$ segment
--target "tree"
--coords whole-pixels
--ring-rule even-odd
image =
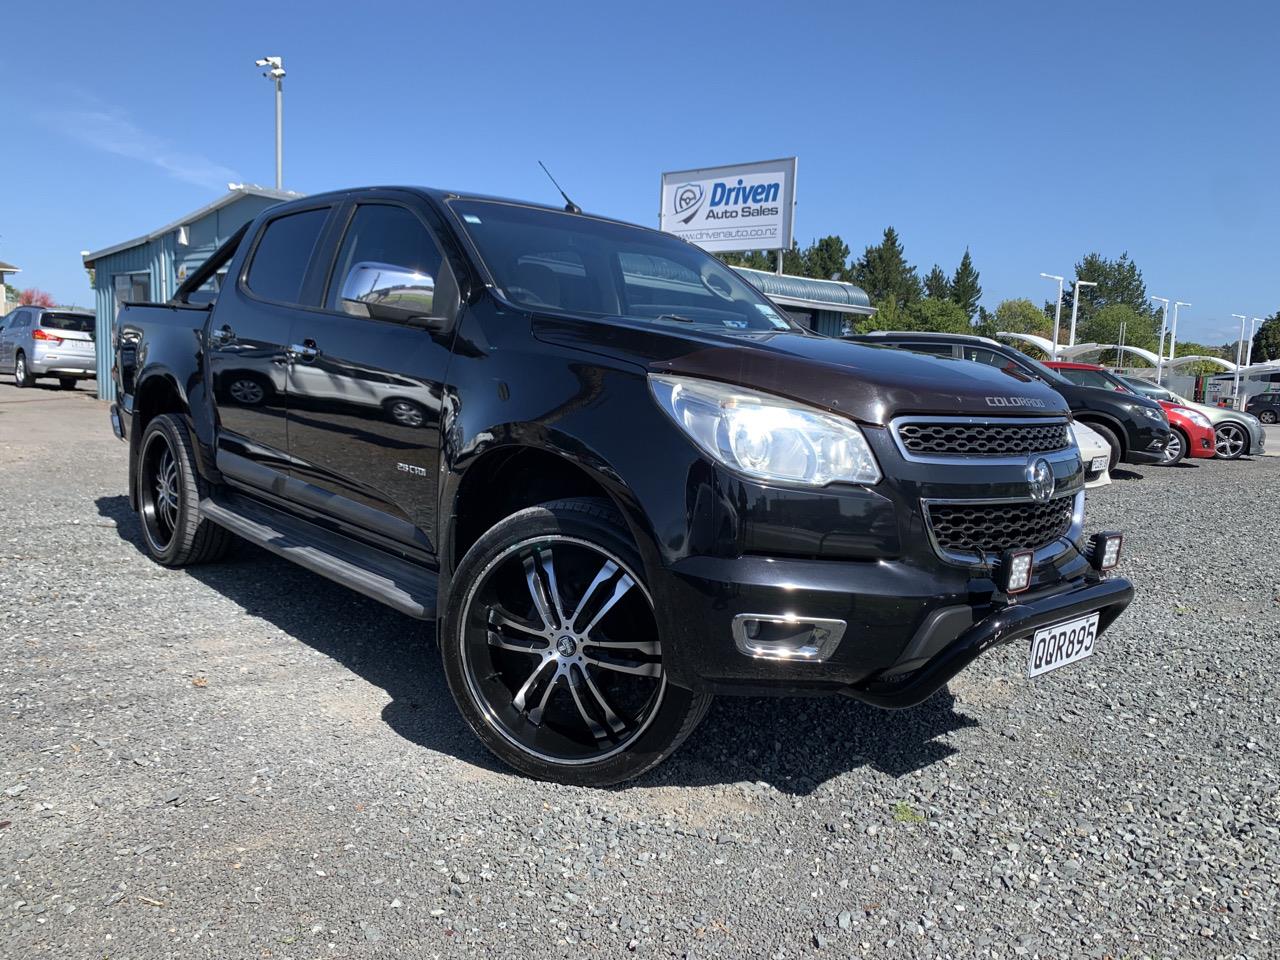
[[[898,330],[907,329],[908,321],[902,309],[895,298],[891,296],[876,303],[876,312],[873,316],[860,318],[857,323],[856,328],[858,333],[886,330]]]
[[[1052,319],[1029,299],[1020,298],[1004,300],[998,305],[994,315],[995,330],[1001,332],[1031,334],[1050,338],[1052,334]]]
[[[1274,360],[1280,360],[1280,309],[1266,319],[1258,329],[1253,339],[1252,362],[1256,363]],[[1234,359],[1233,353],[1230,359]]]
[[[963,309],[970,321],[975,316],[982,293],[982,289],[979,280],[979,274],[974,267],[969,251],[967,247],[961,261],[955,272],[950,284],[949,298]]]
[[[849,278],[865,290],[874,304],[878,305],[889,297],[893,297],[898,305],[905,305],[920,299],[922,294],[922,286],[915,268],[906,262],[903,246],[892,226],[885,229],[881,244],[867,247],[862,255],[849,271]]]
[[[951,283],[939,265],[935,264],[924,280],[924,285],[926,296],[933,299],[943,300],[951,298]]]
[[[1111,305],[1127,305],[1138,315],[1151,317],[1154,313],[1141,272],[1125,251],[1118,259],[1110,259],[1092,251],[1075,265],[1075,279],[1092,282],[1098,286],[1081,288],[1079,318],[1088,318],[1103,307]],[[1063,317],[1070,317],[1074,295],[1074,280],[1065,287],[1063,297]]]
[[[961,306],[951,300],[931,297],[908,304],[904,311],[909,321],[908,329],[933,332],[971,334],[973,330],[970,319]]]
[[[802,254],[804,276],[823,279],[843,279],[848,270],[847,262],[850,254],[850,248],[837,234],[823,238],[811,244]]]
[[[53,307],[56,305],[53,297],[48,293],[37,288],[28,288],[20,292],[18,296],[18,304],[22,306]]]
[[[1110,344],[1119,344],[1123,324],[1124,344],[1154,351],[1158,348],[1158,321],[1149,313],[1139,313],[1129,304],[1117,303],[1104,306],[1078,325],[1077,342],[1090,342]],[[1127,354],[1129,361],[1117,355],[1117,361],[1123,365],[1132,365],[1133,354]]]

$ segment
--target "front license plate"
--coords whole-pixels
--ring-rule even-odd
[[[1028,660],[1028,677],[1034,677],[1089,657],[1094,653],[1099,619],[1099,613],[1093,613],[1085,616],[1038,630],[1031,641]]]
[[[1109,458],[1106,456],[1099,456],[1091,459],[1091,471],[1099,471],[1103,470],[1108,466]]]

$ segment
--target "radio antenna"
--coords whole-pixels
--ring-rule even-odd
[[[565,201],[565,205],[564,209],[568,212],[576,214],[582,214],[582,209],[572,201],[558,183],[542,161],[539,160],[538,163]]]

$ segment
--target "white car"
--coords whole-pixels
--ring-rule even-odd
[[[1110,484],[1109,466],[1111,451],[1109,444],[1096,432],[1080,422],[1072,422],[1072,429],[1086,472],[1086,488],[1094,488]]]

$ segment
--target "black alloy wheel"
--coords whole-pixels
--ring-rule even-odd
[[[484,743],[505,762],[533,777],[599,787],[638,775],[668,756],[696,728],[712,698],[669,683],[653,599],[640,573],[641,565],[621,519],[607,502],[584,499],[562,501],[526,509],[498,523],[470,549],[456,573],[441,642],[447,677],[460,710]]]
[[[163,431],[154,431],[148,437],[140,458],[139,483],[139,509],[146,538],[154,554],[162,554],[171,546],[178,528],[182,494],[177,462],[170,440]]]
[[[235,539],[232,534],[201,517],[199,501],[209,491],[197,472],[190,434],[185,421],[176,414],[161,414],[150,421],[143,432],[134,471],[137,504],[147,551],[155,561],[171,567],[214,561],[225,555]]]

